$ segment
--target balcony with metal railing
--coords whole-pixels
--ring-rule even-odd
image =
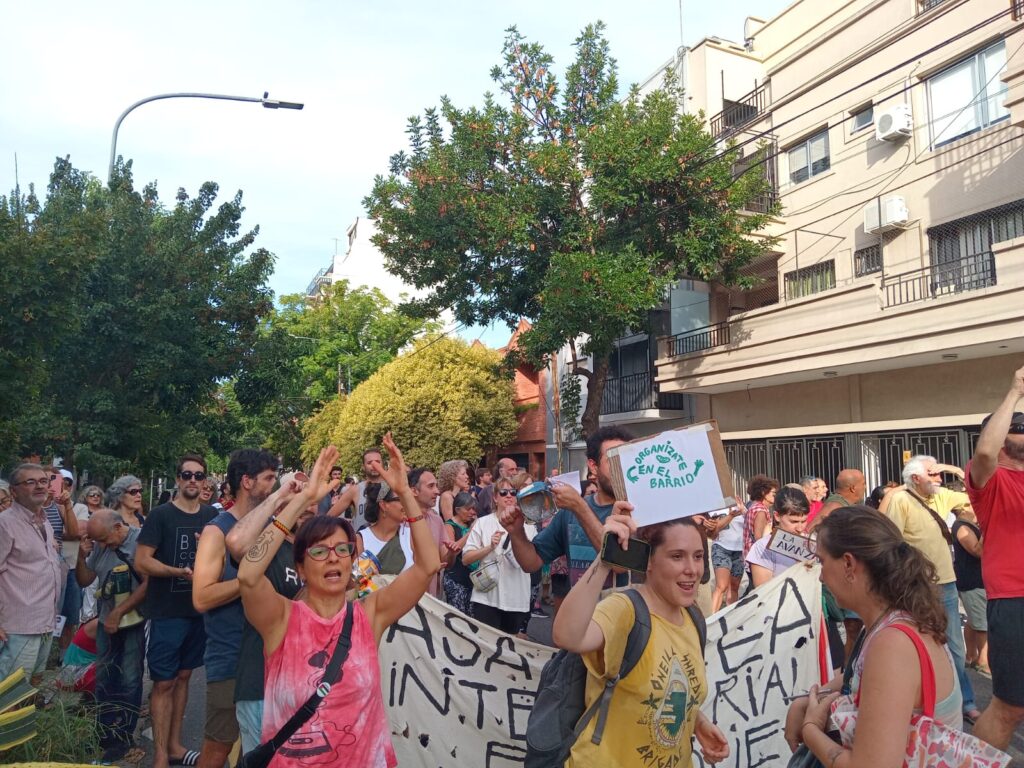
[[[957,259],[930,265],[922,268],[885,277],[882,286],[885,307],[893,307],[932,299],[941,296],[971,291],[996,285],[996,269],[994,255],[990,250]]]
[[[737,100],[724,100],[724,106],[722,111],[711,118],[710,122],[711,132],[716,139],[722,139],[755,121],[766,113],[768,102],[767,82]]]
[[[685,395],[675,393],[659,394],[653,382],[654,373],[649,371],[617,377],[610,377],[605,380],[605,387],[601,406],[600,415],[609,415],[654,409],[671,410],[685,410]]]
[[[752,387],[795,383],[886,369],[896,358],[909,365],[934,361],[938,352],[970,357],[983,350],[995,352],[1021,337],[1020,296],[1024,290],[1024,239],[1024,235],[992,244],[989,250],[909,270],[870,273],[833,281],[830,273],[800,274],[776,304],[756,308],[749,306],[710,326],[659,339],[655,383],[662,393],[710,394]],[[724,302],[718,302],[717,312],[726,313]]]

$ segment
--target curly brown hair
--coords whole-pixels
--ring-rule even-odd
[[[764,474],[757,474],[752,477],[748,483],[747,489],[748,497],[755,501],[762,501],[771,491],[779,489],[779,481]]]
[[[945,643],[947,619],[937,588],[937,575],[935,567],[921,551],[905,542],[899,530],[891,520],[867,506],[857,505],[834,509],[817,527],[817,546],[833,558],[839,558],[848,553],[864,564],[870,577],[870,589],[892,610],[904,611],[910,615],[921,630],[932,636],[939,643]]]

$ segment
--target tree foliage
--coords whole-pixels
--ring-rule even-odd
[[[418,335],[435,327],[433,322],[412,318],[398,311],[379,289],[363,287],[353,288],[344,280],[326,288],[321,296],[311,302],[304,294],[281,297],[279,308],[269,316],[251,353],[244,362],[242,372],[224,396],[234,399],[240,407],[240,426],[250,442],[257,436],[262,436],[261,444],[280,454],[288,467],[301,464],[302,422],[327,402],[335,401],[340,393],[356,387],[412,341]]]
[[[503,445],[514,439],[517,427],[512,379],[502,369],[500,354],[478,345],[471,346],[462,341],[436,335],[416,342],[413,349],[380,368],[346,398],[332,400],[304,424],[303,455],[310,462],[327,443],[338,445],[342,465],[353,472],[360,464],[363,449],[380,445],[381,436],[391,430],[411,466],[438,466],[444,461],[457,458],[476,460],[490,447]]]
[[[595,429],[613,342],[629,329],[645,328],[649,311],[661,304],[671,283],[683,278],[742,284],[741,270],[774,244],[771,239],[750,237],[767,223],[768,216],[740,213],[743,204],[762,192],[765,182],[754,173],[733,178],[737,152],[722,152],[704,128],[702,116],[679,114],[679,86],[668,74],[662,89],[642,97],[635,89],[619,102],[616,69],[601,23],[588,26],[576,40],[576,56],[561,81],[552,73],[553,59],[539,44],[526,41],[514,27],[508,30],[500,64],[490,72],[500,95],[486,94],[480,107],[458,108],[448,99],[408,123],[410,151],[393,155],[387,176],[378,176],[364,203],[379,227],[374,239],[390,271],[429,293],[412,308],[426,316],[451,307],[457,320],[468,325],[504,321],[511,327],[523,316],[534,326],[519,339],[522,349],[536,362],[578,338],[594,361],[592,370],[577,365],[576,372],[587,379],[588,399],[582,425],[587,434]]]
[[[212,398],[220,382],[234,375],[256,339],[260,321],[272,309],[272,295],[266,283],[275,259],[266,249],[252,247],[259,230],[241,231],[242,193],[216,206],[218,186],[208,181],[193,198],[179,189],[173,207],[162,206],[154,184],[135,190],[129,165],[119,165],[108,189],[61,158],[55,164],[45,203],[16,191],[0,205],[0,261],[5,275],[16,278],[19,291],[0,317],[3,361],[16,361],[1,376],[0,424],[12,439],[4,444],[9,458],[34,452],[61,455],[69,462],[108,476],[129,467],[137,472],[167,467],[184,450],[207,450]]]

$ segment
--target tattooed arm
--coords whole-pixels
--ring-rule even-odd
[[[238,579],[245,616],[263,638],[265,651],[268,655],[279,647],[284,638],[291,612],[291,601],[277,593],[265,575],[266,571],[285,538],[285,533],[276,525],[272,524],[265,527],[239,563]],[[309,483],[293,496],[277,518],[283,529],[288,530],[292,527],[302,510],[325,495],[338,481],[324,482],[336,460],[338,451],[332,446],[321,451]]]

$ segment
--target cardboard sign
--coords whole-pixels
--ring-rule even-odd
[[[630,502],[634,507],[633,516],[639,527],[723,509],[738,503],[733,497],[730,474],[720,436],[715,422],[703,422],[683,428],[672,430],[611,448],[607,452],[616,497]]]
[[[796,560],[806,562],[815,560],[814,545],[810,538],[776,529],[772,534],[767,547],[769,550]]]

